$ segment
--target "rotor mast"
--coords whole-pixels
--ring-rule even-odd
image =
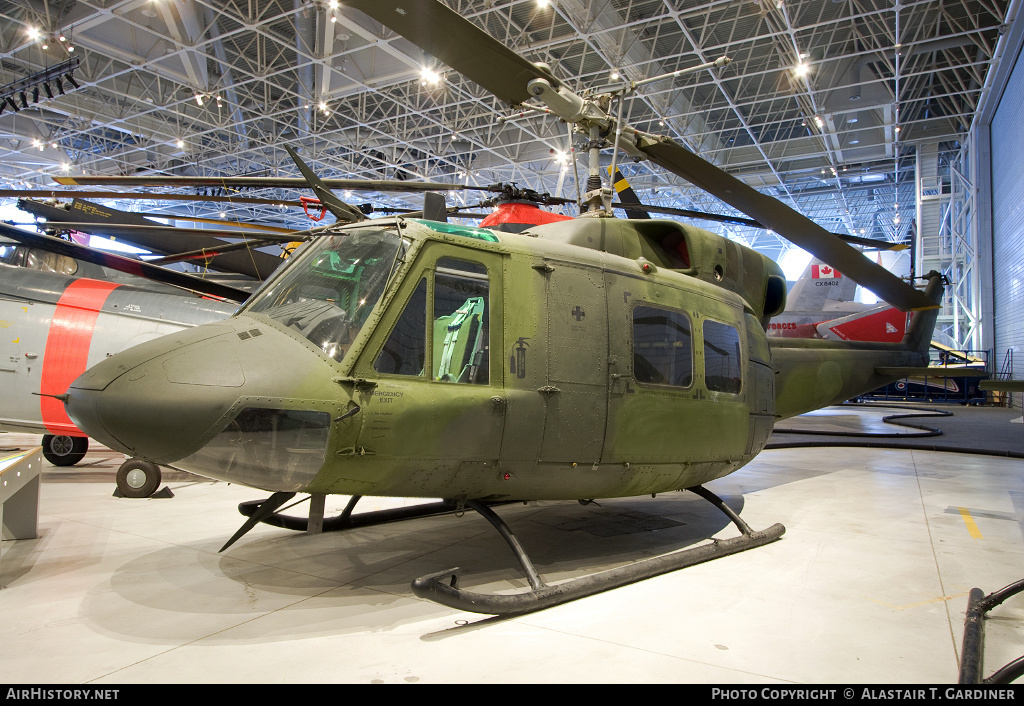
[[[704,70],[724,66],[732,60],[724,56],[711,62],[638,81],[629,82],[612,91],[598,94],[591,98],[583,98],[563,85],[555,87],[547,78],[534,78],[526,85],[530,94],[540,99],[550,111],[566,122],[574,125],[576,131],[588,136],[589,166],[585,192],[582,197],[581,209],[588,215],[598,217],[611,217],[614,189],[610,183],[605,187],[600,168],[600,149],[611,145],[619,148],[637,160],[646,159],[647,155],[638,149],[633,140],[623,136],[623,132],[635,135],[639,132],[622,123],[621,113],[622,103],[626,95],[636,90],[639,86]],[[610,113],[611,102],[615,96],[619,96],[619,116],[613,117]]]

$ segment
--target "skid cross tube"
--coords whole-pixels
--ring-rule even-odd
[[[630,563],[624,566],[550,585],[544,583],[510,529],[494,512],[475,501],[466,501],[466,505],[481,514],[502,534],[519,561],[532,587],[530,591],[514,594],[486,594],[460,589],[458,585],[458,567],[421,577],[412,581],[412,590],[418,596],[464,611],[498,615],[514,615],[542,609],[622,586],[696,564],[766,544],[779,538],[785,531],[784,526],[777,523],[763,531],[754,531],[714,494],[699,485],[688,489],[706,499],[728,516],[741,532],[741,536],[724,540],[714,540],[708,544]]]
[[[355,506],[365,496],[353,495],[342,512],[335,516],[322,518],[322,532],[340,531],[436,515],[455,513],[461,508],[456,500],[446,499],[435,502],[359,513],[353,513]],[[307,531],[309,518],[282,514],[276,511],[261,517],[259,521],[272,526],[303,532]],[[243,501],[238,506],[239,513],[250,518],[268,501],[263,500]],[[482,503],[484,507],[508,504],[515,501],[498,501]]]
[[[986,596],[980,588],[972,588],[969,595],[961,654],[961,662],[958,683],[963,684],[1007,684],[1024,675],[1024,656],[1013,661],[986,678],[982,678],[984,655],[984,626],[985,614],[1009,598],[1024,591],[1024,578]]]
[[[322,532],[337,531],[439,514],[455,512],[457,508],[456,502],[451,500],[353,514],[354,507],[363,496],[353,495],[344,510],[337,516],[323,518]],[[272,526],[304,532],[308,525],[308,518],[274,513],[259,519],[264,523]],[[237,508],[242,515],[251,517],[265,501],[258,500],[241,502]]]

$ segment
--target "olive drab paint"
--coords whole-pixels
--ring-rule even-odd
[[[398,217],[336,227],[298,252],[230,319],[136,347],[99,363],[70,386],[68,414],[90,435],[117,450],[210,477],[275,491],[491,500],[584,499],[656,493],[699,485],[737,470],[761,452],[776,420],[854,396],[896,379],[877,368],[921,365],[935,318],[934,311],[916,314],[903,343],[865,343],[767,338],[771,318],[785,307],[784,279],[775,261],[712,233],[673,221],[588,218],[536,226],[519,235]],[[934,279],[927,294],[937,297],[942,286]]]

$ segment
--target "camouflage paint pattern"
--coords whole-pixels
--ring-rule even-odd
[[[918,315],[904,344],[876,344],[768,339],[764,329],[785,305],[780,269],[772,260],[714,234],[671,221],[585,218],[532,228],[522,234],[501,233],[398,219],[370,222],[400,234],[409,246],[384,292],[340,362],[278,320],[245,309],[228,321],[187,331],[134,348],[100,363],[71,385],[68,412],[94,438],[134,456],[273,491],[425,497],[512,499],[581,499],[658,493],[700,484],[740,469],[763,449],[776,419],[837,402],[886,383],[876,367],[920,364],[935,314]],[[434,336],[430,308],[441,258],[472,263],[486,271],[489,313],[487,384],[468,384],[433,380],[435,345],[425,340],[423,369],[407,374],[379,373],[374,365],[407,305],[425,285],[428,305],[424,336]],[[634,323],[638,307],[671,315],[686,330],[692,368],[682,384],[649,383],[637,369]],[[275,428],[266,454],[247,465],[236,462],[253,438],[227,433],[246,409],[294,410],[326,421],[312,425],[310,444]],[[711,384],[706,370],[709,328],[736,332],[735,355],[741,374],[734,390]],[[212,442],[229,450],[198,467],[188,465]]]

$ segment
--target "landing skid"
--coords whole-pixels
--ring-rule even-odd
[[[322,519],[322,531],[336,531],[453,512],[469,507],[488,520],[510,546],[531,586],[531,590],[515,594],[484,594],[458,588],[458,567],[420,577],[412,581],[412,590],[416,595],[459,610],[496,615],[513,615],[539,610],[769,543],[779,538],[786,530],[779,522],[762,531],[754,531],[716,495],[699,485],[686,489],[707,500],[725,514],[740,531],[741,536],[723,540],[715,539],[709,544],[634,562],[617,568],[551,585],[544,583],[530,559],[509,527],[490,507],[508,502],[488,503],[477,500],[467,500],[462,503],[449,500],[406,507],[353,514],[353,509],[362,496],[353,496],[344,510],[337,516]],[[221,550],[225,549],[260,522],[287,529],[307,531],[310,520],[281,514],[276,511],[296,494],[281,492],[263,500],[242,502],[238,511],[249,518]]]
[[[465,504],[476,511],[491,523],[508,543],[519,562],[533,590],[516,594],[484,594],[458,588],[458,567],[418,578],[411,583],[415,595],[464,611],[498,615],[514,615],[543,609],[748,549],[766,544],[779,538],[785,531],[784,526],[777,523],[762,531],[754,531],[717,496],[699,485],[687,489],[706,499],[728,516],[741,532],[740,537],[723,540],[714,540],[709,544],[639,561],[617,568],[551,585],[545,584],[509,527],[491,510],[479,501],[467,500]]]

